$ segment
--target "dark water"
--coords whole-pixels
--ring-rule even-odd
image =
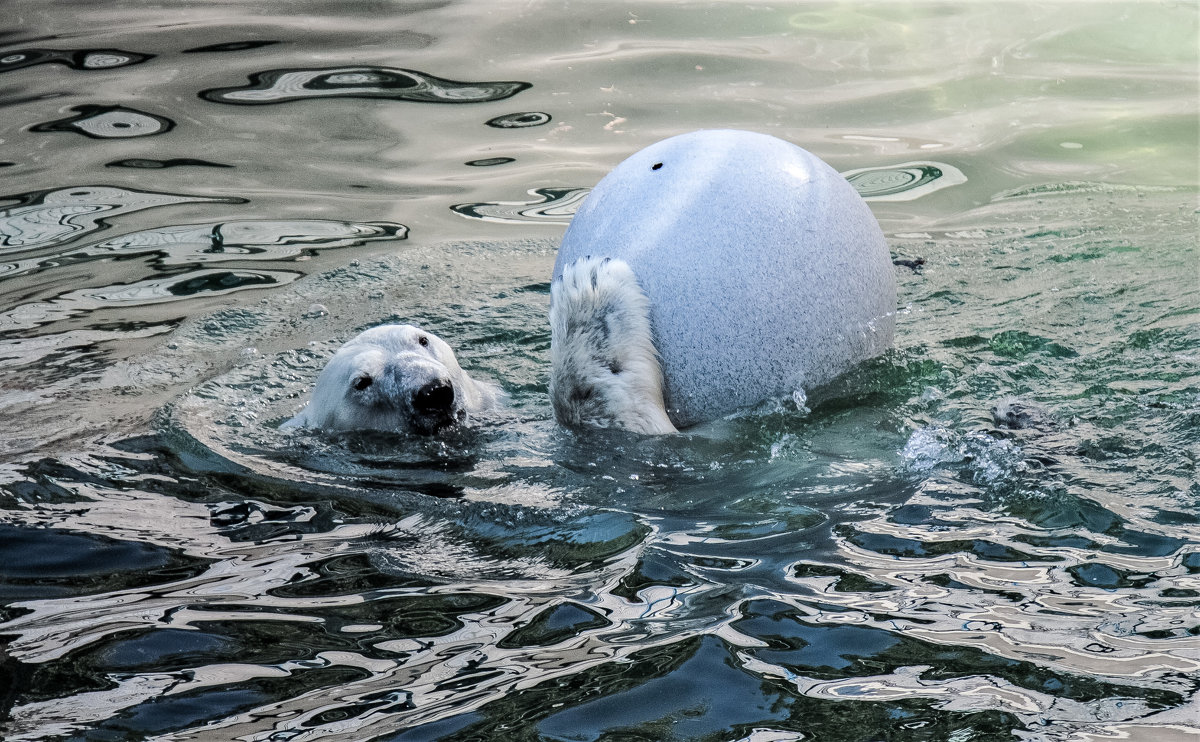
[[[15,4],[0,35],[0,412],[0,737],[11,740],[997,740],[1195,739],[1200,733],[1200,256],[1197,249],[1197,9],[1193,3],[933,5],[503,3],[87,4]],[[664,136],[717,125],[771,132],[826,157],[869,199],[900,265],[897,348],[823,389],[765,405],[680,436],[653,438],[559,430],[547,405],[549,276],[558,237],[588,188],[623,157]],[[508,406],[445,439],[282,433],[328,355],[357,330],[387,321],[418,322],[453,343],[464,366],[506,388]]]

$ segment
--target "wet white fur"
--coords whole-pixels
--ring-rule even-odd
[[[450,346],[438,337],[414,325],[382,325],[365,331],[345,344],[329,361],[317,380],[310,403],[282,428],[304,427],[331,430],[366,430],[435,432],[438,422],[412,407],[412,395],[431,381],[441,380],[452,385],[454,392],[452,418],[455,423],[465,422],[469,415],[496,406],[500,392],[497,386],[472,379],[459,365]],[[373,382],[363,390],[355,389],[356,381],[369,376]]]
[[[622,260],[585,257],[566,265],[551,285],[551,374],[550,393],[557,420],[567,426],[618,427],[647,435],[677,432],[666,412],[663,393],[663,375],[651,334],[650,303],[629,266]]]

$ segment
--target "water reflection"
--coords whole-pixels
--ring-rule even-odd
[[[355,223],[324,220],[303,220],[287,221],[249,220],[181,225],[134,232],[58,255],[0,264],[0,279],[103,259],[147,256],[154,270],[171,272],[170,276],[66,292],[43,301],[27,302],[0,314],[0,334],[26,330],[107,309],[151,305],[184,300],[201,295],[221,295],[249,289],[277,287],[290,283],[304,274],[292,271],[235,270],[224,268],[208,268],[179,272],[177,267],[211,263],[291,260],[315,250],[349,247],[381,240],[401,240],[407,238],[407,227],[393,223]],[[31,347],[29,360],[42,357]]]
[[[169,226],[134,232],[52,256],[0,264],[0,279],[37,272],[58,266],[71,265],[108,257],[152,256],[151,264],[158,268],[209,262],[288,260],[318,249],[344,248],[381,240],[404,240],[409,232],[405,225],[385,222],[356,223],[327,220],[236,220],[223,222]]]
[[[200,93],[201,97],[216,102],[243,105],[257,105],[279,103],[312,98],[336,97],[379,98],[420,102],[451,103],[472,103],[502,100],[530,87],[528,82],[461,82],[440,78],[415,70],[362,66],[316,69],[278,69],[255,73],[250,76],[251,84],[246,86],[205,90]]]
[[[487,167],[510,163],[516,161],[515,158],[509,157],[493,157],[469,161],[464,163],[469,166],[478,167]]]
[[[62,50],[43,49],[20,49],[0,53],[0,73],[12,71],[41,64],[56,63],[78,70],[96,70],[127,66],[142,63],[154,57],[153,55],[125,51],[117,49]]]
[[[0,249],[33,250],[62,244],[107,227],[105,219],[157,207],[189,203],[234,204],[245,203],[244,199],[228,197],[204,197],[147,191],[111,186],[94,186],[86,185],[13,194],[1,198],[6,201],[17,201],[15,205],[0,209]]]
[[[305,275],[299,272],[287,271],[236,270],[219,268],[189,271],[179,275],[69,291],[45,301],[26,303],[0,314],[0,335],[87,315],[102,309],[142,306],[180,301],[203,294],[213,296],[257,288],[268,288],[287,284]]]
[[[144,169],[160,169],[191,166],[200,167],[231,168],[235,166],[192,158],[175,158],[164,160],[141,158],[130,158],[106,163],[105,167],[118,167]]]
[[[485,125],[495,128],[525,128],[543,125],[552,120],[550,114],[539,112],[524,112],[508,114],[488,120]]]
[[[582,200],[590,192],[590,188],[540,188],[528,190],[529,194],[541,197],[535,202],[518,202],[506,201],[456,204],[449,208],[464,217],[499,223],[521,223],[568,224]]]
[[[905,201],[920,198],[942,189],[964,183],[968,179],[959,169],[945,163],[913,162],[894,166],[865,168],[842,173],[866,201]],[[450,209],[464,217],[502,223],[526,223],[567,224],[591,188],[540,188],[527,191],[532,195],[540,196],[540,200],[532,202],[499,201],[455,204]],[[470,165],[493,164],[494,160],[467,162]]]
[[[92,138],[125,138],[149,136],[164,133],[171,130],[175,125],[173,121],[165,117],[140,111],[119,105],[81,105],[71,108],[76,112],[75,116],[34,125],[29,130],[36,132],[76,132]]]
[[[965,183],[967,179],[961,170],[945,163],[929,162],[910,162],[892,166],[865,168],[848,171],[843,174],[866,201],[909,201],[928,195],[941,189]]]
[[[247,41],[225,42],[212,44],[183,50],[183,53],[201,53],[224,52],[232,52],[249,50],[282,43],[277,40],[245,40]]]

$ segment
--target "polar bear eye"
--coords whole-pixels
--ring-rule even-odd
[[[428,337],[421,335],[418,339],[418,343],[423,347],[428,346],[429,342]]]
[[[373,377],[367,375],[356,377],[352,383],[353,388],[359,391],[363,391],[373,384]]]

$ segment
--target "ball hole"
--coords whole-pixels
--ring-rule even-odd
[[[663,163],[659,162],[659,163],[654,164],[651,169],[654,170],[658,170],[662,168],[663,164]]]

